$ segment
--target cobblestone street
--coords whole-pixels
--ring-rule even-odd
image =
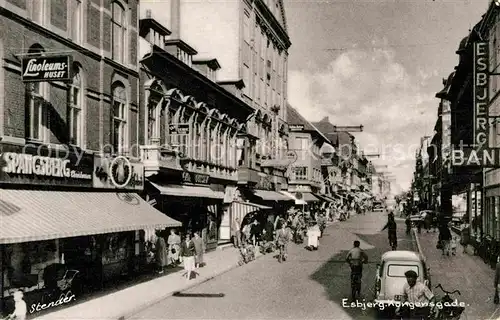
[[[350,296],[350,270],[344,261],[347,252],[352,246],[353,240],[360,239],[362,248],[368,253],[370,261],[364,272],[362,293],[368,299],[373,299],[373,291],[375,266],[381,254],[389,249],[386,231],[380,232],[386,221],[386,216],[382,213],[369,213],[365,215],[354,216],[348,221],[337,223],[329,227],[321,240],[319,250],[311,252],[293,244],[289,250],[289,260],[281,265],[269,255],[255,262],[227,273],[210,281],[185,291],[182,296],[169,298],[135,315],[132,319],[351,319],[374,319],[374,310],[362,310],[342,307],[342,300]],[[404,235],[403,223],[399,222],[400,250],[413,249],[412,239]],[[196,294],[203,294],[205,297],[192,297]],[[211,294],[213,298],[207,299]]]

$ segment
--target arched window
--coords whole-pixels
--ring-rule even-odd
[[[126,36],[127,32],[126,25],[127,25],[126,12],[125,8],[119,3],[115,1],[112,6],[112,27],[113,25],[112,34],[113,50],[112,52],[113,60],[123,64],[127,62],[126,57],[127,38]]]
[[[112,111],[113,115],[112,124],[113,136],[113,152],[120,154],[125,151],[128,144],[127,134],[128,134],[127,120],[128,110],[128,104],[126,88],[121,82],[118,82],[113,85],[113,107]]]
[[[70,112],[69,116],[70,138],[70,143],[84,148],[85,125],[84,127],[84,94],[82,76],[82,69],[76,64],[74,64],[73,69],[73,80],[70,86]]]
[[[35,140],[42,142],[49,142],[49,111],[46,103],[46,99],[49,93],[48,92],[49,88],[47,82],[31,82],[26,84],[26,135],[28,139]],[[33,45],[27,53],[34,55],[41,54],[44,50],[40,45]]]

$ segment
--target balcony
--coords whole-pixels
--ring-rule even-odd
[[[162,146],[153,144],[155,145],[145,145],[140,147],[141,151],[141,159],[144,165],[145,175],[147,177],[156,174],[163,168],[178,170],[182,170],[181,162],[180,160],[181,158],[178,152],[173,149],[168,149]]]
[[[206,174],[210,176],[211,178],[236,181],[237,179],[237,172],[235,168],[231,168],[186,157],[180,152],[174,148],[166,148],[159,145],[148,145],[144,146],[141,146],[141,159],[144,165],[145,176],[148,177],[158,173],[163,169],[178,170],[187,171],[197,173]]]
[[[239,167],[238,170],[237,174],[238,180],[238,184],[242,185],[249,184],[257,184],[260,180],[259,172],[257,170],[249,168],[250,167]]]

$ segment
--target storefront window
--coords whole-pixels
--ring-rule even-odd
[[[44,241],[13,244],[5,245],[3,255],[2,271],[3,281],[3,296],[9,296],[13,289],[22,288],[27,292],[36,290],[39,286],[43,286],[43,271],[46,266],[56,263],[60,261],[58,240],[51,240],[49,241]]]
[[[116,234],[110,234],[105,236],[102,257],[102,261],[103,265],[111,264],[115,263],[120,262],[127,259],[130,255],[131,250],[130,243],[130,233],[120,233]]]

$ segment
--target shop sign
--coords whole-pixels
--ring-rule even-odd
[[[274,183],[271,179],[271,176],[265,175],[267,176],[261,176],[260,175],[259,180],[256,185],[256,189],[273,191],[275,190]]]
[[[45,145],[28,144],[23,146],[19,145],[0,144],[0,183],[6,183],[19,184],[71,186],[92,187],[93,155],[76,150],[75,151],[55,149]]]
[[[304,125],[300,124],[289,124],[289,131],[294,132],[299,132],[304,130]]]
[[[453,166],[468,166],[494,168],[500,168],[500,148],[489,148],[489,126],[490,128],[489,107],[489,43],[486,41],[474,42],[473,69],[473,119],[474,123],[473,128],[474,148],[461,146],[461,148],[452,151],[451,159]]]
[[[144,186],[144,167],[141,161],[129,159],[123,156],[111,157],[96,155],[94,161],[94,171],[93,184],[94,188],[111,189],[139,190],[143,190]]]
[[[170,124],[169,127],[169,134],[173,134],[188,135],[190,130],[189,131],[190,127],[189,123],[180,123],[176,124]]]
[[[182,173],[182,181],[183,183],[200,184],[209,184],[210,176],[208,175],[190,172],[185,171],[183,172]]]
[[[22,59],[22,81],[27,82],[65,81],[71,80],[72,57],[68,55],[63,56],[35,57],[27,57]]]

